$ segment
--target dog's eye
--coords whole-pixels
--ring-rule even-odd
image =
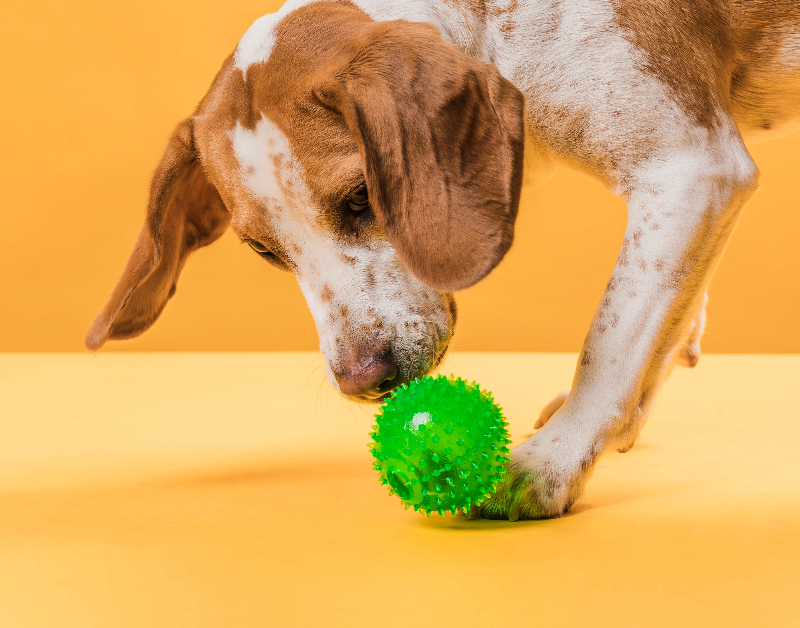
[[[285,261],[278,255],[261,243],[257,241],[247,240],[247,244],[264,259],[278,268],[285,270],[289,270],[289,267]]]
[[[259,242],[251,240],[248,240],[247,243],[252,249],[258,253],[262,254],[266,253],[270,253],[269,249],[265,246]]]
[[[349,206],[354,211],[359,212],[369,208],[369,200],[366,186],[361,186],[352,193],[349,198]]]

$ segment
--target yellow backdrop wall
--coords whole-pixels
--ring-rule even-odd
[[[150,174],[174,125],[193,110],[223,60],[254,18],[281,5],[272,0],[138,2],[132,5],[84,0],[68,3],[49,1],[38,3],[13,3],[6,8],[0,34],[5,91],[0,103],[3,149],[0,153],[3,193],[0,236],[0,351],[80,351],[84,335],[116,282],[141,226]],[[621,243],[625,217],[624,203],[587,176],[564,170],[539,189],[524,191],[515,246],[491,277],[459,296],[460,319],[454,347],[465,350],[573,351],[578,350]],[[752,148],[762,172],[762,186],[743,219],[712,286],[705,350],[728,352],[800,352],[800,251],[800,203],[797,192],[799,134]],[[318,346],[313,323],[292,276],[269,267],[230,234],[195,255],[185,269],[176,295],[157,324],[139,340],[109,344],[106,350],[307,350]]]

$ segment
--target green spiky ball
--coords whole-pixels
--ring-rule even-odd
[[[502,410],[488,391],[482,391],[476,382],[469,384],[463,379],[439,375],[415,380],[398,388],[380,409],[370,435],[373,441],[369,447],[375,460],[373,468],[379,472],[381,483],[390,486],[390,494],[397,494],[406,506],[426,514],[465,511],[473,504],[478,504],[494,491],[504,474],[510,440]]]

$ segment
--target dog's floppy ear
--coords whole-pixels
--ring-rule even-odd
[[[371,26],[367,42],[337,80],[324,83],[314,91],[321,104],[340,113],[359,146],[371,204],[387,237],[411,272],[424,284],[441,292],[467,288],[487,275],[500,261],[512,243],[522,179],[524,140],[524,96],[492,66],[469,57],[454,46],[443,42],[434,26],[400,21],[375,23]]]
[[[230,222],[230,216],[216,189],[206,178],[194,146],[192,118],[188,118],[177,127],[170,139],[153,178],[145,223],[121,277],[108,302],[93,324],[85,340],[88,349],[97,350],[109,339],[123,339],[138,336],[153,324],[174,292],[178,276],[189,254],[195,250],[212,242],[222,235]]]

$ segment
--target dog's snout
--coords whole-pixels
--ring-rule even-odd
[[[370,399],[376,399],[393,389],[396,385],[397,372],[397,366],[390,353],[384,352],[379,354],[358,358],[351,365],[346,365],[340,370],[334,372],[340,391],[348,396]]]

